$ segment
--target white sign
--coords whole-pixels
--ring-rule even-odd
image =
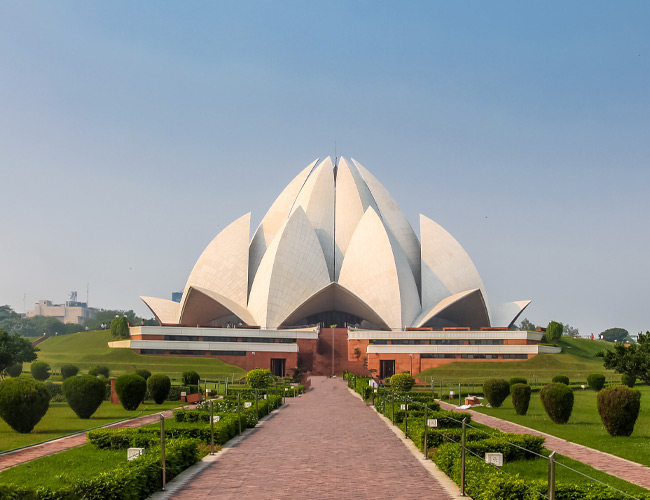
[[[214,423],[219,422],[220,418],[220,416],[213,416],[212,418],[212,422]]]
[[[407,405],[405,404],[401,404],[400,407],[401,410],[407,410]]]
[[[268,399],[267,398],[267,394],[264,394],[264,400]]]
[[[248,408],[252,406],[252,402],[244,402],[244,408]]]
[[[181,397],[186,397],[187,395],[187,393],[183,391],[182,393],[181,391]]]
[[[212,390],[210,389],[206,389],[206,393],[209,395],[211,394]]]
[[[485,462],[496,466],[501,467],[503,464],[503,454],[501,453],[485,453]]]
[[[130,461],[135,459],[144,454],[145,449],[143,448],[128,448],[127,451],[127,460]]]
[[[455,392],[454,391],[450,391],[449,394],[450,398],[453,398],[455,396]]]
[[[427,426],[431,428],[437,428],[438,426],[438,420],[436,419],[428,419],[427,422]]]

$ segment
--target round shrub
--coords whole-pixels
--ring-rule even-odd
[[[76,366],[71,364],[65,364],[60,367],[60,369],[61,375],[63,380],[77,375],[80,369]]]
[[[41,419],[48,410],[50,397],[43,383],[32,379],[19,377],[21,378],[10,378],[0,381],[0,417],[11,427],[19,433],[29,433]]]
[[[182,374],[183,385],[196,385],[198,384],[200,379],[200,375],[195,371],[187,371],[182,373]]]
[[[405,393],[411,390],[411,388],[415,385],[415,381],[413,377],[407,372],[403,372],[396,374],[392,375],[390,379],[390,387],[394,390],[401,393]]]
[[[35,361],[30,365],[30,370],[33,378],[39,381],[44,381],[50,377],[50,366],[46,363],[42,361]]]
[[[490,405],[491,406],[497,408],[501,406],[509,394],[510,388],[508,381],[501,379],[495,379],[488,379],[483,385],[483,392],[485,397]]]
[[[21,375],[23,366],[22,362],[16,362],[16,363],[9,365],[5,370],[7,374],[11,377],[18,377]]]
[[[520,415],[526,415],[529,406],[531,395],[531,387],[526,384],[518,383],[510,386],[510,390],[514,407],[517,414]]]
[[[560,383],[568,386],[569,384],[569,377],[564,375],[557,375],[552,378],[552,382],[555,383]]]
[[[636,377],[628,375],[629,374],[622,374],[621,379],[621,383],[629,388],[633,388],[636,382]]]
[[[150,376],[147,380],[147,387],[150,394],[156,404],[162,404],[169,394],[171,387],[171,382],[169,376],[162,374],[156,374]]]
[[[127,410],[135,410],[143,400],[147,387],[146,381],[140,376],[136,374],[127,374],[117,378],[115,382],[115,389],[123,407]]]
[[[62,398],[62,385],[60,384],[49,381],[46,381],[45,386],[47,391],[50,396],[50,401],[60,402]]]
[[[110,370],[108,367],[104,366],[95,366],[89,370],[88,374],[94,376],[103,375],[104,377],[109,378],[110,374]]]
[[[526,378],[520,377],[514,377],[509,380],[509,385],[512,386],[516,384],[526,384],[528,383]]]
[[[273,382],[273,377],[269,369],[258,369],[249,370],[246,375],[246,381],[249,386],[254,389],[262,389],[266,387]]]
[[[606,379],[605,375],[598,373],[595,373],[588,375],[587,380],[589,387],[595,391],[600,391],[603,387]]]
[[[151,372],[149,370],[145,369],[139,369],[135,371],[136,374],[140,376],[146,380],[151,376]]]
[[[540,392],[540,397],[546,412],[553,422],[559,424],[563,424],[567,423],[571,415],[574,401],[574,396],[573,392],[566,384],[560,383],[555,383],[544,386]]]
[[[69,377],[63,383],[63,391],[69,405],[79,418],[84,419],[90,418],[100,406],[104,399],[106,391],[106,385],[98,378],[91,375],[84,375],[76,377]]]
[[[635,423],[639,414],[641,393],[637,390],[631,389],[625,386],[619,386],[612,388],[607,388],[600,391],[597,397],[597,401],[598,411],[604,426],[611,436],[630,436],[633,431]]]

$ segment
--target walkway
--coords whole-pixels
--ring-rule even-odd
[[[28,461],[47,456],[87,443],[86,431],[43,443],[34,445],[0,455],[0,471]],[[159,417],[160,413],[156,413],[116,423],[107,425],[103,428],[128,428],[137,427],[159,421]],[[162,412],[166,419],[173,416],[172,410]]]
[[[452,498],[435,478],[428,473],[394,433],[380,418],[373,409],[349,392],[346,384],[339,379],[312,377],[312,390],[299,398],[287,400],[288,404],[239,443],[222,451],[186,484],[168,498],[188,500],[215,498],[226,500],[246,498],[255,499],[287,499],[306,498],[329,499],[412,499],[433,498],[443,500]]]
[[[650,489],[650,468],[622,458],[550,435],[530,428],[471,410],[460,410],[454,405],[439,401],[442,409],[469,412],[473,421],[510,433],[529,434],[545,437],[545,447],[560,454],[589,465],[597,469],[648,489]]]

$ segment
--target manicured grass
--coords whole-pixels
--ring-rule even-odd
[[[558,344],[564,352],[557,354],[540,354],[531,359],[523,361],[506,361],[502,362],[476,361],[453,362],[439,367],[426,370],[417,375],[421,379],[427,381],[433,377],[438,384],[441,379],[444,383],[452,381],[457,384],[459,382],[480,384],[483,380],[497,376],[506,379],[516,376],[525,377],[531,383],[550,382],[553,376],[560,374],[569,376],[572,382],[586,382],[587,376],[592,373],[601,373],[606,374],[608,380],[620,381],[620,375],[603,368],[603,358],[596,357],[596,353],[602,350],[611,349],[613,344],[603,341],[563,337]]]
[[[48,339],[39,345],[38,359],[49,363],[53,370],[58,372],[61,365],[68,363],[78,366],[83,373],[90,368],[100,364],[110,367],[112,376],[118,376],[127,373],[132,373],[137,369],[147,369],[153,373],[165,373],[173,380],[179,380],[183,371],[194,370],[199,373],[202,379],[225,379],[225,376],[239,378],[245,376],[245,371],[238,367],[227,364],[217,359],[203,357],[144,355],[140,355],[129,349],[108,347],[108,342],[115,341],[109,331],[91,331],[53,337]],[[29,372],[29,365],[25,364],[24,370]]]
[[[127,461],[126,450],[99,450],[92,445],[88,444],[67,450],[54,455],[37,459],[0,472],[0,483],[12,483],[34,488],[46,484],[50,488],[55,489],[65,486],[81,479],[88,479]]]
[[[517,415],[514,410],[510,396],[500,408],[478,407],[477,411],[519,424],[577,443],[637,462],[650,467],[650,398],[650,387],[643,385],[634,387],[641,391],[641,410],[632,435],[628,437],[612,437],[606,432],[598,414],[596,401],[597,393],[590,390],[583,390],[574,391],[574,404],[573,411],[568,423],[563,425],[553,423],[547,415],[540,401],[539,393],[533,393],[527,415],[523,416]]]
[[[584,484],[594,483],[593,478],[628,494],[647,494],[648,490],[600,471],[592,467],[564,456],[556,454],[556,465],[555,469],[556,477],[556,482]],[[505,463],[501,469],[505,472],[511,475],[518,475],[521,479],[546,480],[548,476],[548,460],[540,458],[533,460],[522,460]],[[569,469],[573,469],[583,474],[581,474]],[[584,474],[588,477],[581,475]]]
[[[0,451],[5,451],[45,441],[73,433],[105,425],[124,419],[154,413],[181,406],[181,402],[175,401],[157,405],[152,402],[147,402],[134,411],[127,411],[120,405],[104,402],[90,419],[80,419],[70,408],[67,403],[51,403],[48,411],[30,434],[20,434],[9,427],[4,421],[0,419]]]

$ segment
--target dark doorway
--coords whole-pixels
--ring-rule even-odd
[[[285,369],[286,361],[283,357],[282,359],[276,358],[271,359],[270,371],[274,376],[283,377],[285,376]]]
[[[395,372],[395,360],[380,360],[380,378],[383,379],[391,377]]]

